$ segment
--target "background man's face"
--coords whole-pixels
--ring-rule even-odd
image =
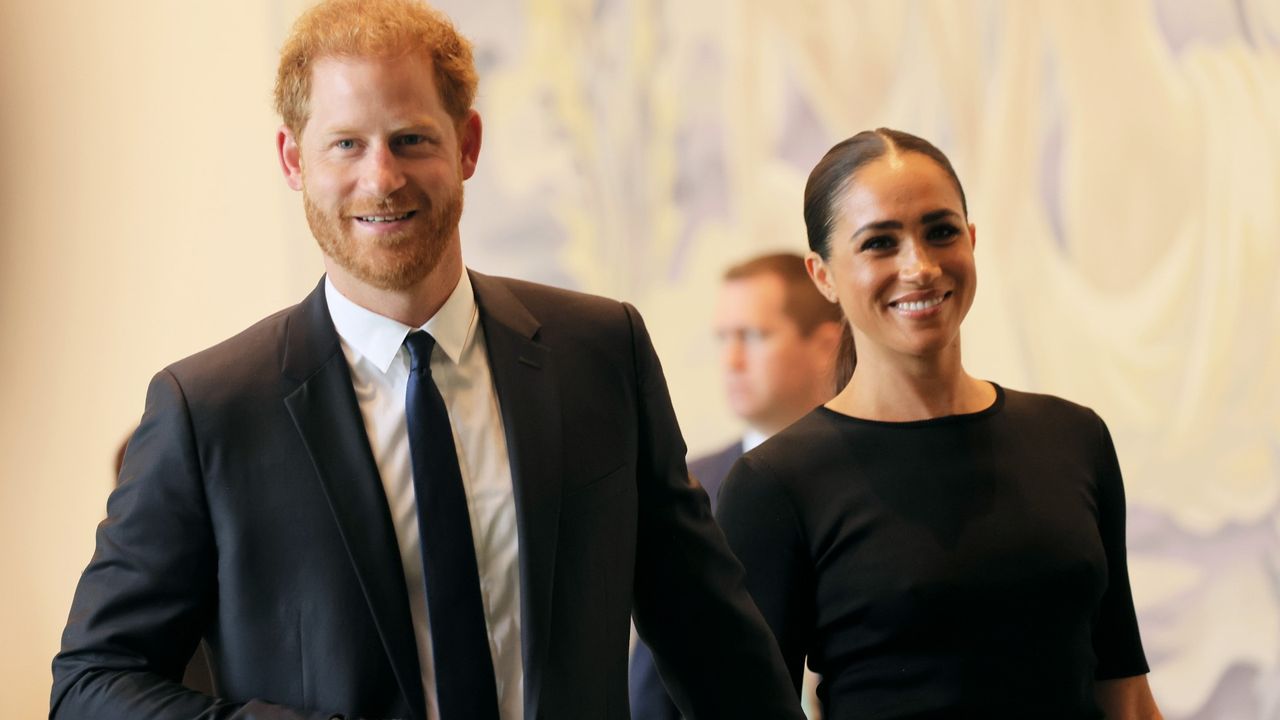
[[[345,272],[362,283],[384,290],[402,290],[424,279],[451,244],[459,243],[457,227],[462,208],[462,182],[475,165],[465,163],[468,138],[458,136],[457,127],[440,102],[429,58],[418,52],[394,58],[322,58],[314,64],[310,97],[310,117],[298,143],[301,181],[308,222],[323,251]]]
[[[771,272],[727,281],[722,285],[714,321],[715,334],[720,343],[722,364],[729,405],[733,412],[757,429],[773,433],[824,400],[815,394],[831,380],[821,369],[830,366],[815,354],[830,351],[802,335],[794,320],[785,314],[786,289],[782,280]]]

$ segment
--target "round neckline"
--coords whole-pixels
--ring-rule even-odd
[[[901,421],[893,421],[877,420],[848,415],[832,409],[823,404],[816,409],[831,418],[844,422],[849,422],[869,426],[892,428],[915,428],[972,422],[987,418],[1000,412],[1005,403],[1005,391],[999,384],[992,381],[986,381],[994,388],[996,396],[993,402],[985,408],[974,412],[954,414],[917,420]]]

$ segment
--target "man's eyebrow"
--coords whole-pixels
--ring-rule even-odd
[[[320,129],[319,134],[325,137],[346,136],[351,136],[360,134],[353,129],[345,126],[336,126],[336,127]]]
[[[400,134],[412,132],[424,133],[435,132],[439,132],[441,128],[440,124],[430,120],[416,120],[407,122],[402,126],[392,131],[392,134]]]
[[[389,135],[398,135],[408,133],[420,133],[424,134],[439,133],[441,129],[440,124],[430,120],[410,120],[390,131]],[[319,129],[318,133],[326,137],[339,136],[362,136],[364,132],[356,129],[355,126],[345,125],[337,125],[332,127]]]

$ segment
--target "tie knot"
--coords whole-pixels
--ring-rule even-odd
[[[415,371],[422,369],[429,371],[430,356],[436,344],[434,337],[425,331],[418,330],[409,333],[404,342],[405,346],[409,353],[410,359],[410,370]]]

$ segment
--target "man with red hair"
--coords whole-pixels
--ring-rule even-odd
[[[682,441],[659,364],[637,311],[623,303],[469,271],[463,264],[459,229],[464,183],[475,172],[482,136],[470,47],[442,16],[414,0],[331,0],[303,15],[283,49],[277,82],[278,156],[288,185],[302,192],[307,221],[324,253],[326,276],[304,301],[156,374],[98,537],[96,553],[80,581],[54,669],[51,716],[58,718],[401,718],[453,720],[626,719],[628,620],[633,614],[683,712],[694,718],[801,718],[775,643],[744,588],[744,575],[711,517],[706,494],[687,478]],[[218,698],[179,685],[183,665],[203,638]]]

